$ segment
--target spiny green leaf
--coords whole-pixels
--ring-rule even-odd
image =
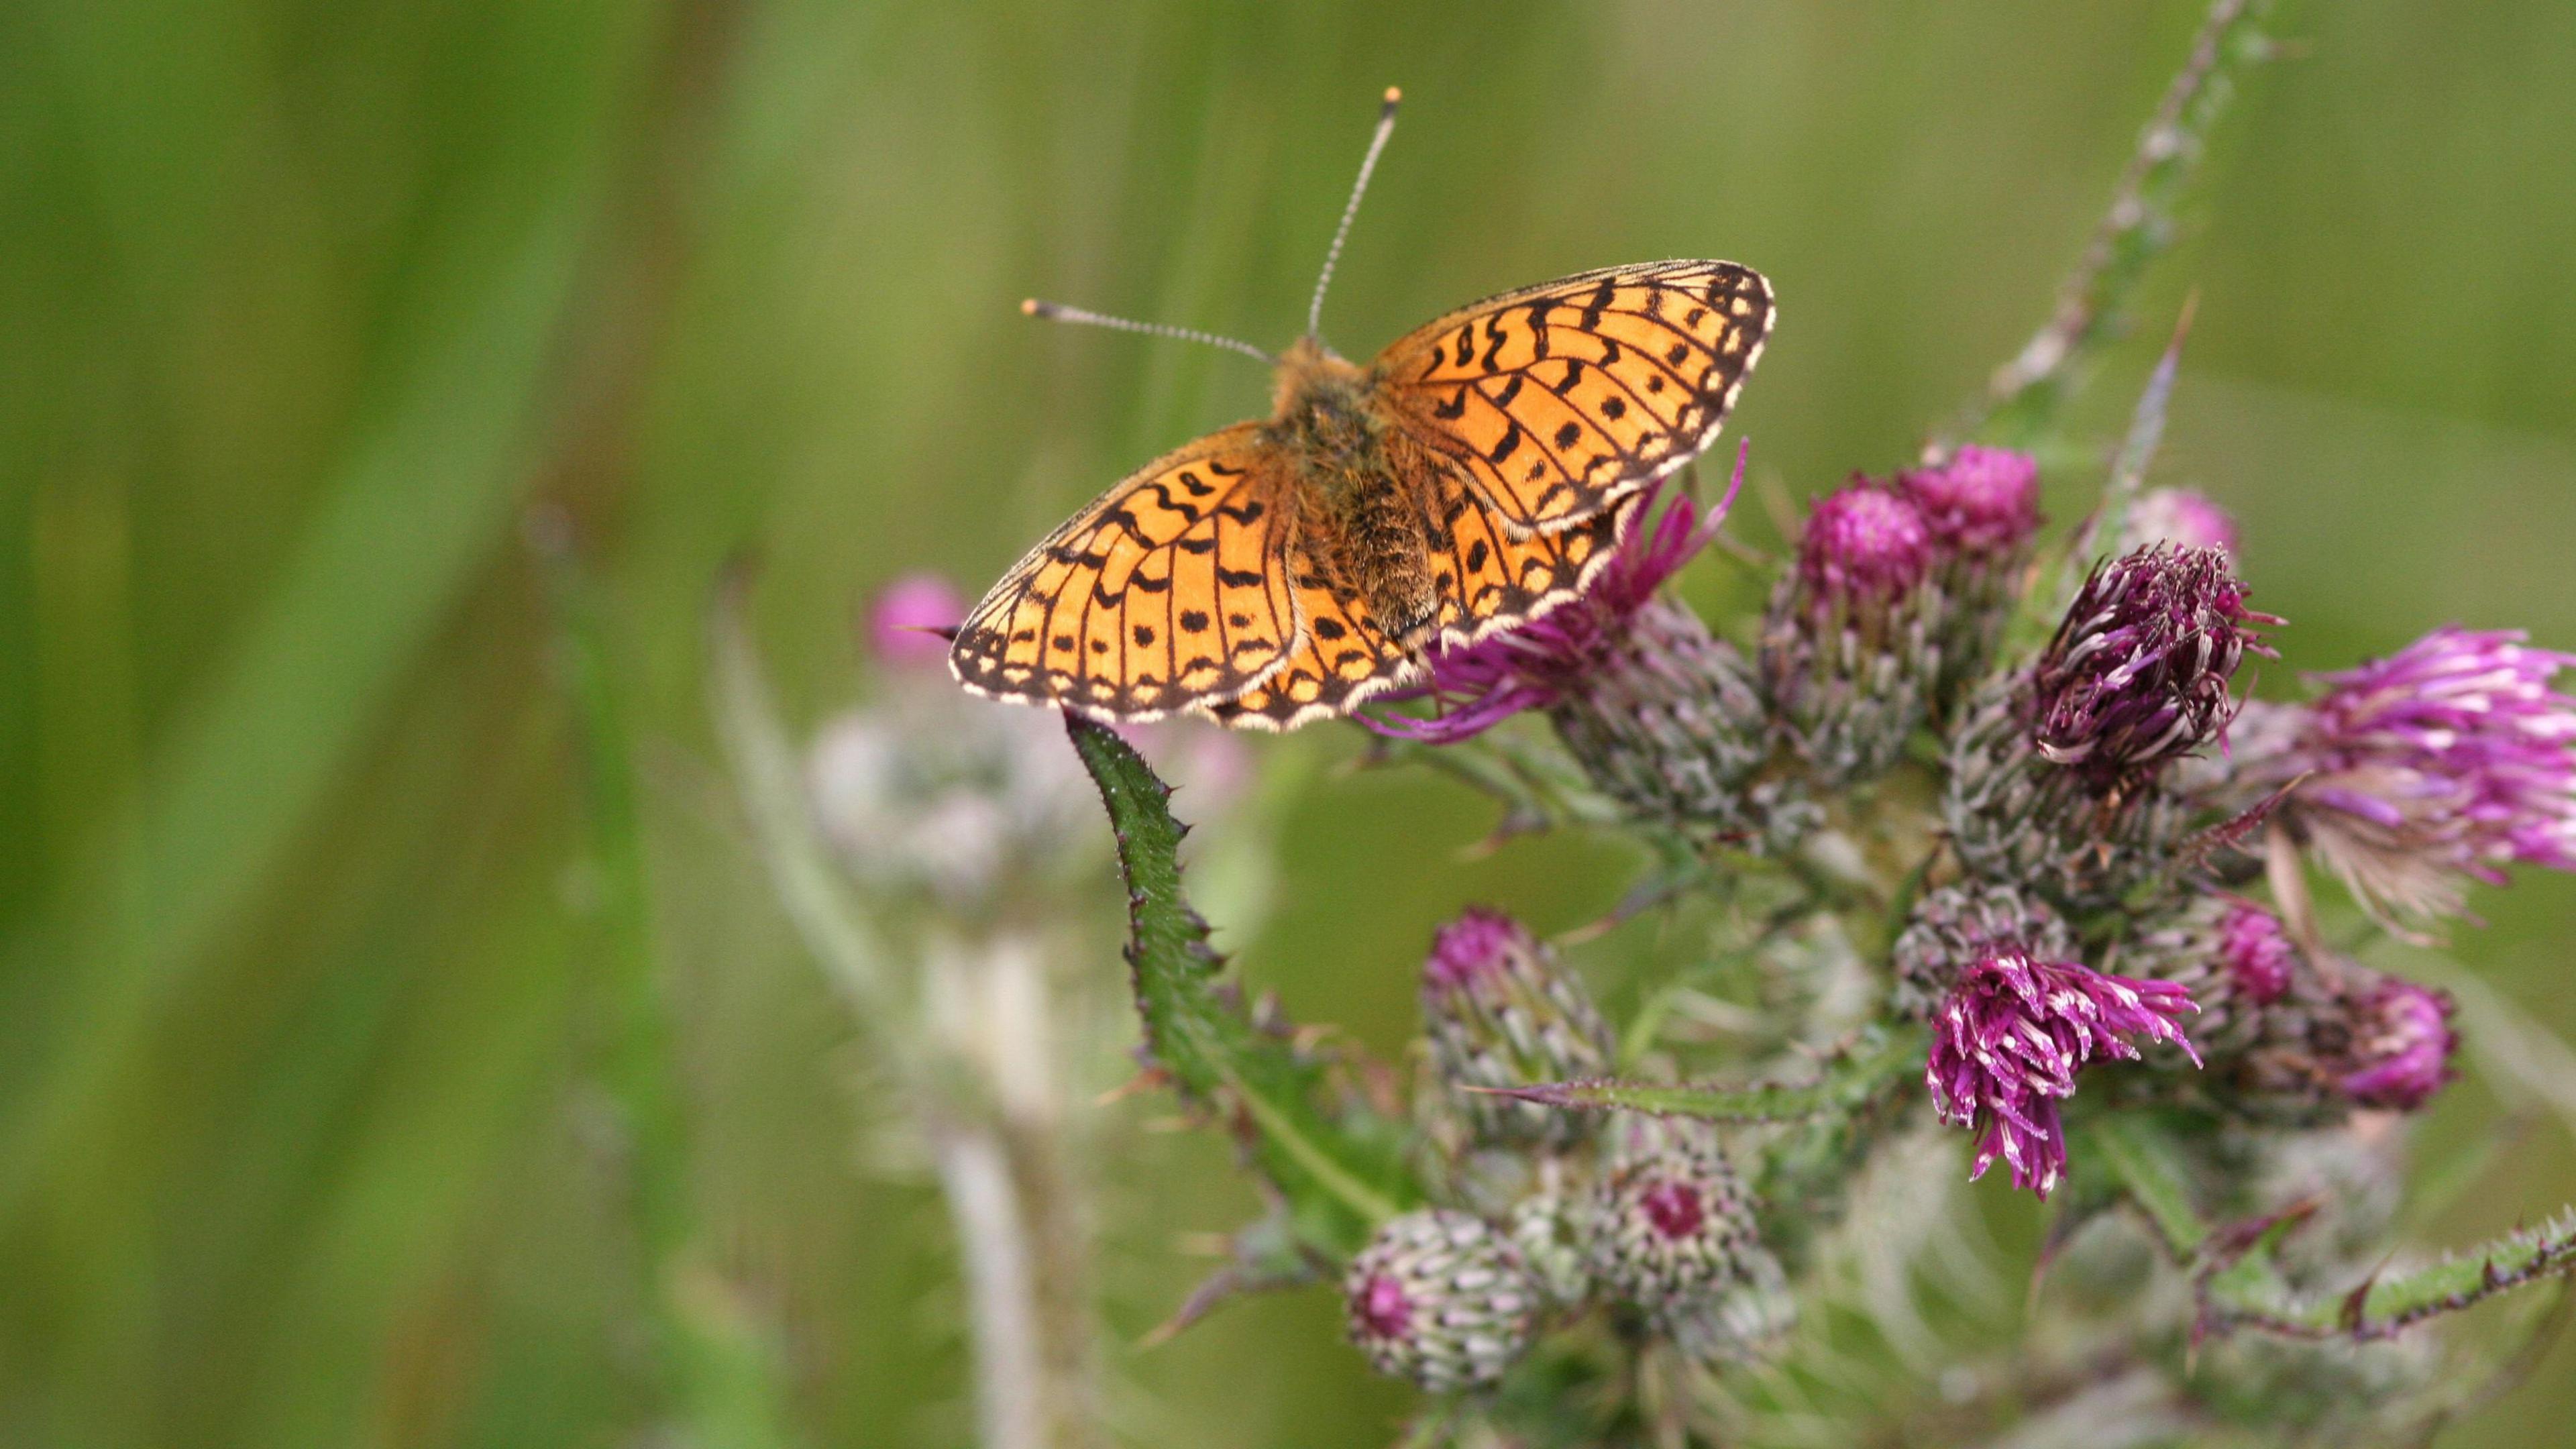
[[[2202,1316],[2205,1328],[2247,1326],[2305,1338],[2343,1337],[2364,1340],[2390,1338],[2414,1325],[2550,1277],[2576,1272],[2576,1209],[2567,1209],[2539,1228],[2516,1230],[2435,1263],[2409,1271],[2373,1275],[2342,1295],[2306,1299],[2291,1293],[2271,1265],[2255,1253],[2204,1279]]]
[[[1209,945],[1209,929],[1184,898],[1176,852],[1186,829],[1168,810],[1169,791],[1131,747],[1107,727],[1067,714],[1067,734],[1099,789],[1109,815],[1128,892],[1133,990],[1153,1058],[1184,1096],[1235,1115],[1256,1165],[1284,1197],[1298,1238],[1336,1258],[1356,1252],[1376,1225],[1419,1200],[1393,1131],[1355,1111],[1331,1116],[1319,1104],[1325,1085],[1321,1067],[1278,1036],[1254,1028],[1217,980],[1224,961]]]

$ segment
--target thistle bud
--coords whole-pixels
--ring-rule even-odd
[[[1944,598],[1945,615],[1938,630],[1945,701],[1955,703],[1988,667],[2021,591],[2022,579],[2040,523],[2037,465],[2027,453],[1970,445],[1959,448],[1945,464],[1901,473],[1896,486],[1918,509],[1930,530],[1936,553],[1935,577]]]
[[[2198,897],[2167,922],[2137,939],[2135,959],[2144,974],[2182,986],[2200,1009],[2191,1036],[2219,1074],[2267,1033],[2266,1014],[2288,996],[2300,964],[2297,951],[2276,914],[2259,904],[2229,895],[2213,893]]]
[[[2076,951],[2073,935],[2058,915],[2045,904],[2006,884],[1966,882],[1929,891],[1916,902],[1892,950],[1896,1008],[1916,1020],[1928,1020],[1963,973],[2002,950],[2016,950],[2052,959],[2069,957]]]
[[[1505,1088],[1605,1075],[1612,1061],[1612,1034],[1579,979],[1520,923],[1498,912],[1473,908],[1437,932],[1422,974],[1422,1004],[1435,1067],[1445,1080],[1460,1087]],[[1477,1139],[1489,1143],[1528,1143],[1560,1148],[1584,1139],[1593,1129],[1591,1116],[1477,1092],[1461,1092],[1459,1105]]]
[[[2472,881],[2498,882],[2509,863],[2576,871],[2576,699],[2552,686],[2576,656],[2531,647],[2519,631],[2483,632],[2440,628],[2388,658],[2323,678],[2326,690],[2312,706],[2284,714],[2297,725],[2295,739],[2262,771],[2261,785],[2278,785],[2303,777],[2287,816],[2311,849],[2375,912],[2422,918],[2458,913]]]
[[[1757,1250],[1748,1206],[1732,1172],[1705,1123],[1634,1116],[1621,1119],[1604,1173],[1595,1186],[1583,1230],[1586,1263],[1600,1291],[1648,1310],[1676,1310],[1702,1303],[1743,1281]]]
[[[1897,493],[1860,481],[1815,502],[1802,535],[1797,559],[1775,593],[1763,632],[1763,675],[1790,740],[1815,776],[1826,785],[1847,784],[1883,773],[1896,762],[1909,735],[1924,720],[1942,656],[1931,629],[1936,587],[1930,578],[1933,550],[1930,531],[1916,506]]]
[[[1960,974],[1937,1009],[1925,1076],[1940,1120],[1969,1128],[1978,1139],[1970,1178],[1981,1177],[1999,1154],[2008,1162],[2014,1184],[2045,1198],[2061,1178],[2068,1157],[2058,1104],[2075,1093],[2077,1072],[2099,1058],[2139,1059],[2132,1037],[2174,1044],[2200,1062],[2175,1020],[2195,1007],[2184,989],[2171,982],[2142,980],[2096,972],[2078,962],[2042,960],[2022,951],[2001,947]]]
[[[1541,1292],[1515,1247],[1481,1218],[1448,1209],[1421,1209],[1389,1220],[1350,1265],[1345,1276],[1346,1315],[1351,1338],[1380,1373],[1410,1380],[1427,1391],[1442,1392],[1495,1382],[1527,1348],[1534,1332]]]
[[[2124,791],[2154,777],[2165,764],[2196,752],[2217,736],[2234,714],[2230,683],[2246,652],[2266,653],[2251,626],[2276,620],[2244,608],[2245,588],[2231,571],[2223,551],[2157,544],[2105,561],[2090,576],[2033,673],[2032,739],[2043,758],[2076,771],[2101,794]]]
[[[1953,848],[1973,875],[2039,892],[2063,910],[2082,913],[2171,888],[2178,853],[2192,821],[2185,800],[2161,780],[2149,779],[2107,796],[2099,795],[2082,776],[2043,757],[2031,739],[2031,693],[2027,674],[1993,676],[1968,700],[1948,738],[1942,814]]]

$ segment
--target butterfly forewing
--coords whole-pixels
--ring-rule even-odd
[[[1257,426],[1246,422],[1202,438],[1152,463],[1106,492],[1026,556],[971,612],[952,647],[951,666],[962,683],[988,695],[1071,705],[1122,718],[1149,719],[1194,702],[1237,696],[1279,668],[1296,642],[1296,614],[1285,564],[1277,470],[1259,444]]]
[[[1394,414],[1423,441],[1447,455],[1472,478],[1482,500],[1518,531],[1563,529],[1677,469],[1709,445],[1762,347],[1775,316],[1770,286],[1760,274],[1730,262],[1684,260],[1605,269],[1511,292],[1456,310],[1397,341],[1378,356],[1373,373]]]

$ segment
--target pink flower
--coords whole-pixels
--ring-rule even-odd
[[[2185,548],[2216,548],[2234,556],[2239,550],[2239,531],[2233,516],[2205,495],[2190,489],[2162,488],[2149,491],[2136,500],[2123,527],[2121,537],[2124,550],[2167,541]]]
[[[1969,445],[1960,448],[1945,465],[1900,473],[1895,487],[1918,509],[1939,549],[1945,554],[1992,558],[2016,555],[2040,527],[2037,467],[2030,455],[2012,450]]]
[[[2015,1184],[2045,1198],[2061,1178],[2067,1154],[2058,1103],[2074,1094],[2077,1072],[2096,1057],[2136,1060],[2141,1054],[2130,1037],[2172,1043],[2200,1062],[2174,1018],[2197,1009],[2180,984],[2098,973],[2078,963],[2039,961],[2018,950],[2000,947],[1962,972],[1937,1008],[1926,1079],[1941,1119],[1979,1134],[1971,1178],[1981,1177],[1998,1154],[2007,1159]]]
[[[2148,774],[2203,747],[2223,730],[2235,712],[2230,683],[2246,653],[2268,654],[2252,626],[2280,621],[2245,608],[2246,591],[2221,551],[2155,544],[2107,561],[2094,570],[2035,669],[2034,744],[2043,756],[2107,787]]]
[[[870,605],[866,622],[870,647],[881,662],[897,666],[936,666],[945,660],[951,647],[944,631],[955,629],[964,619],[969,603],[946,577],[927,572],[904,575],[882,589]]]
[[[2453,1005],[2447,995],[2391,977],[2357,1005],[2351,1067],[2338,1080],[2344,1094],[2363,1106],[2408,1111],[2419,1109],[2454,1075],[2449,1062],[2459,1040],[2448,1024]]]

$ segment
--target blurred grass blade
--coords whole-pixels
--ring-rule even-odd
[[[1242,1113],[1254,1157],[1286,1199],[1299,1237],[1338,1257],[1356,1251],[1376,1224],[1402,1211],[1420,1196],[1399,1158],[1380,1140],[1351,1132],[1316,1106],[1324,1074],[1286,1041],[1258,1030],[1219,992],[1223,959],[1210,947],[1208,927],[1183,898],[1177,850],[1185,828],[1168,812],[1169,791],[1131,746],[1106,727],[1067,713],[1067,731],[1107,808],[1128,890],[1134,994],[1154,1060],[1189,1099]]]
[[[769,875],[791,921],[877,1045],[901,1058],[910,1058],[905,1033],[895,1030],[899,996],[885,948],[848,890],[813,817],[797,751],[781,721],[745,617],[749,569],[737,564],[720,580],[708,618],[713,720]]]
[[[451,237],[419,299],[423,330],[327,488],[275,588],[251,615],[237,656],[149,772],[135,857],[114,853],[78,866],[80,903],[61,913],[62,930],[91,930],[129,915],[136,946],[80,982],[49,1041],[52,1055],[30,1093],[11,1105],[0,1140],[0,1214],[13,1213],[44,1164],[65,1149],[141,1062],[195,966],[251,901],[335,783],[433,630],[507,536],[545,381],[543,366],[572,289],[595,187],[572,185],[524,220],[475,216]],[[24,937],[10,943],[9,975],[24,978],[41,941]]]

